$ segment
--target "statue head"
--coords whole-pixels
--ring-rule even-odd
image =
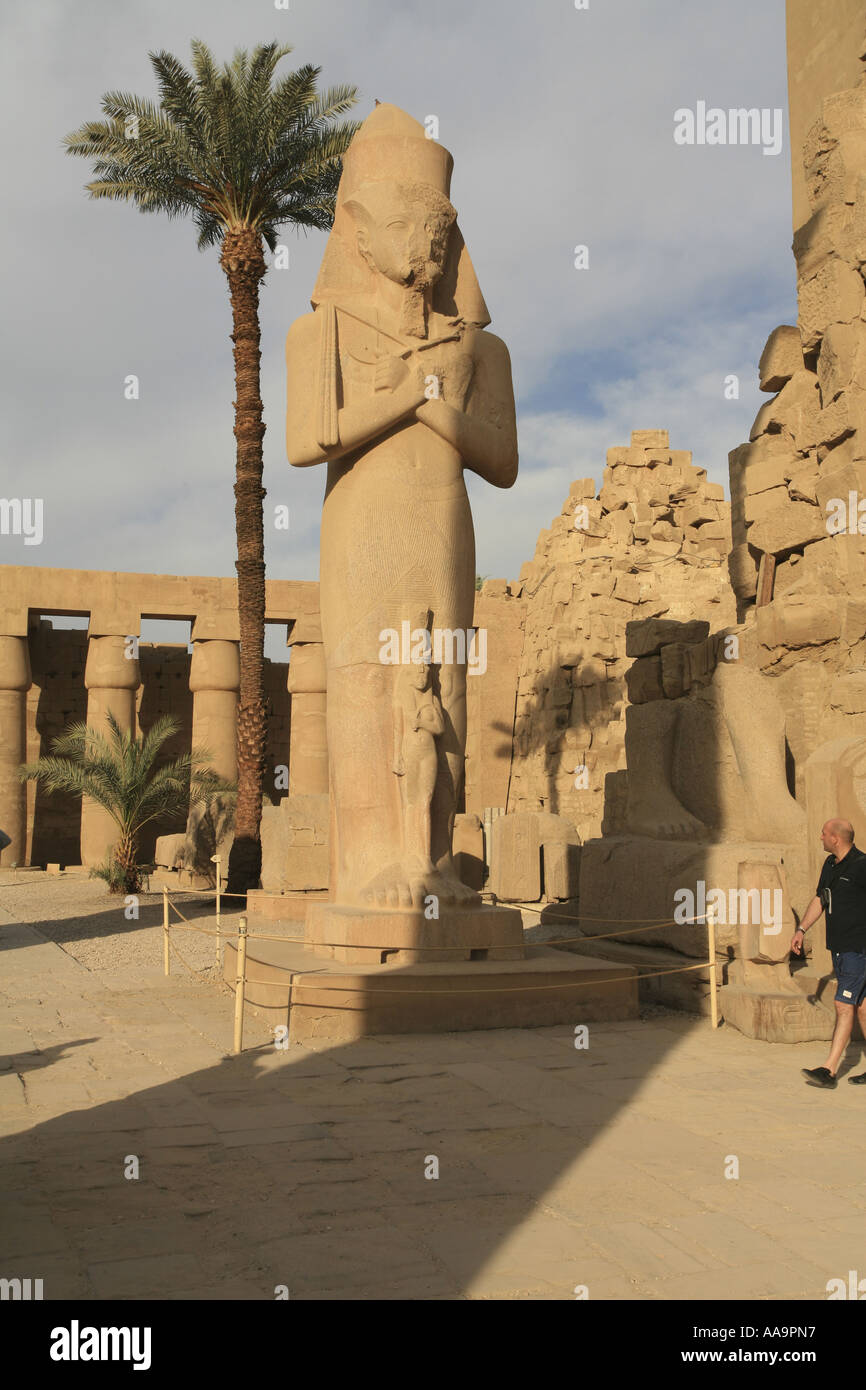
[[[314,308],[328,301],[345,304],[350,297],[376,295],[382,287],[381,276],[406,288],[404,309],[407,332],[424,336],[422,318],[427,306],[443,316],[457,318],[480,328],[491,321],[449,197],[453,158],[436,140],[428,138],[424,125],[388,103],[377,106],[359,129],[344,156],[333,225],[311,301]]]
[[[411,682],[417,690],[422,691],[427,689],[431,670],[430,666],[426,661],[413,666],[413,670],[414,674],[411,678]]]
[[[426,660],[411,661],[401,667],[398,679],[402,681],[404,690],[414,690],[422,692],[428,687],[431,671],[431,666]]]
[[[355,224],[358,252],[369,267],[394,282],[418,292],[430,289],[442,276],[446,263],[450,233],[456,218],[456,211],[448,198],[430,185],[402,183],[388,180],[366,183],[345,205]]]

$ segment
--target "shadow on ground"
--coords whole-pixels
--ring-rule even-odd
[[[46,1298],[274,1298],[276,1286],[285,1285],[291,1298],[460,1299],[489,1262],[488,1297],[518,1289],[542,1298],[573,1297],[573,1284],[611,1282],[611,1296],[627,1296],[627,1282],[574,1229],[582,1194],[568,1170],[612,1122],[690,1022],[673,1021],[673,1029],[648,1030],[640,1066],[625,1077],[606,1048],[578,1052],[570,1028],[370,1039],[315,1051],[296,1046],[282,1052],[271,1043],[115,1101],[65,1114],[0,1142],[7,1213],[3,1274],[44,1278]],[[619,1164],[593,1175],[593,1212],[623,1208],[625,1174]],[[520,1228],[533,1210],[533,1237],[521,1243]],[[136,1158],[139,1177],[124,1177]]]

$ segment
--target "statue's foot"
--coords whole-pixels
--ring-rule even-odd
[[[361,893],[361,902],[371,907],[408,910],[429,908],[431,899],[436,899],[437,906],[471,906],[480,903],[479,896],[455,877],[439,870],[429,861],[416,860],[405,864],[390,865],[367,883]]]
[[[653,838],[671,840],[686,840],[703,839],[706,835],[706,826],[683,807],[676,797],[670,794],[660,795],[649,804],[644,802],[629,803],[628,825],[632,834]]]
[[[453,907],[464,907],[479,906],[481,902],[480,895],[474,890],[466,885],[457,877],[456,872],[445,869],[436,869],[432,878],[427,880],[430,885],[429,891],[437,896],[440,902]]]
[[[433,865],[429,861],[426,865],[419,862],[389,865],[366,884],[360,895],[362,902],[371,907],[408,910],[424,907],[424,901],[429,892],[426,886],[427,881],[435,872]]]

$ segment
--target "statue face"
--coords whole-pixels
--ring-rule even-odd
[[[405,190],[393,185],[377,185],[357,200],[356,213],[359,217],[358,246],[362,255],[380,273],[396,283],[421,290],[431,287],[442,275],[447,255],[449,235],[454,219],[454,211],[447,199],[433,190],[421,188]]]

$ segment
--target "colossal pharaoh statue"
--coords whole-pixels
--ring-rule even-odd
[[[391,105],[379,105],[363,124],[345,156],[334,222],[312,301],[315,310],[293,324],[286,345],[288,376],[287,453],[293,466],[328,465],[320,544],[321,619],[327,669],[327,710],[331,819],[331,905],[344,911],[418,913],[431,901],[464,915],[467,907],[484,916],[476,895],[459,881],[451,857],[451,835],[462,787],[466,729],[466,661],[447,660],[470,639],[475,591],[474,533],[462,471],[467,467],[498,487],[511,487],[517,471],[516,429],[509,357],[503,342],[483,330],[490,320],[448,196],[453,158],[415,120]],[[411,632],[411,661],[420,667],[417,680],[391,661],[389,636]]]

